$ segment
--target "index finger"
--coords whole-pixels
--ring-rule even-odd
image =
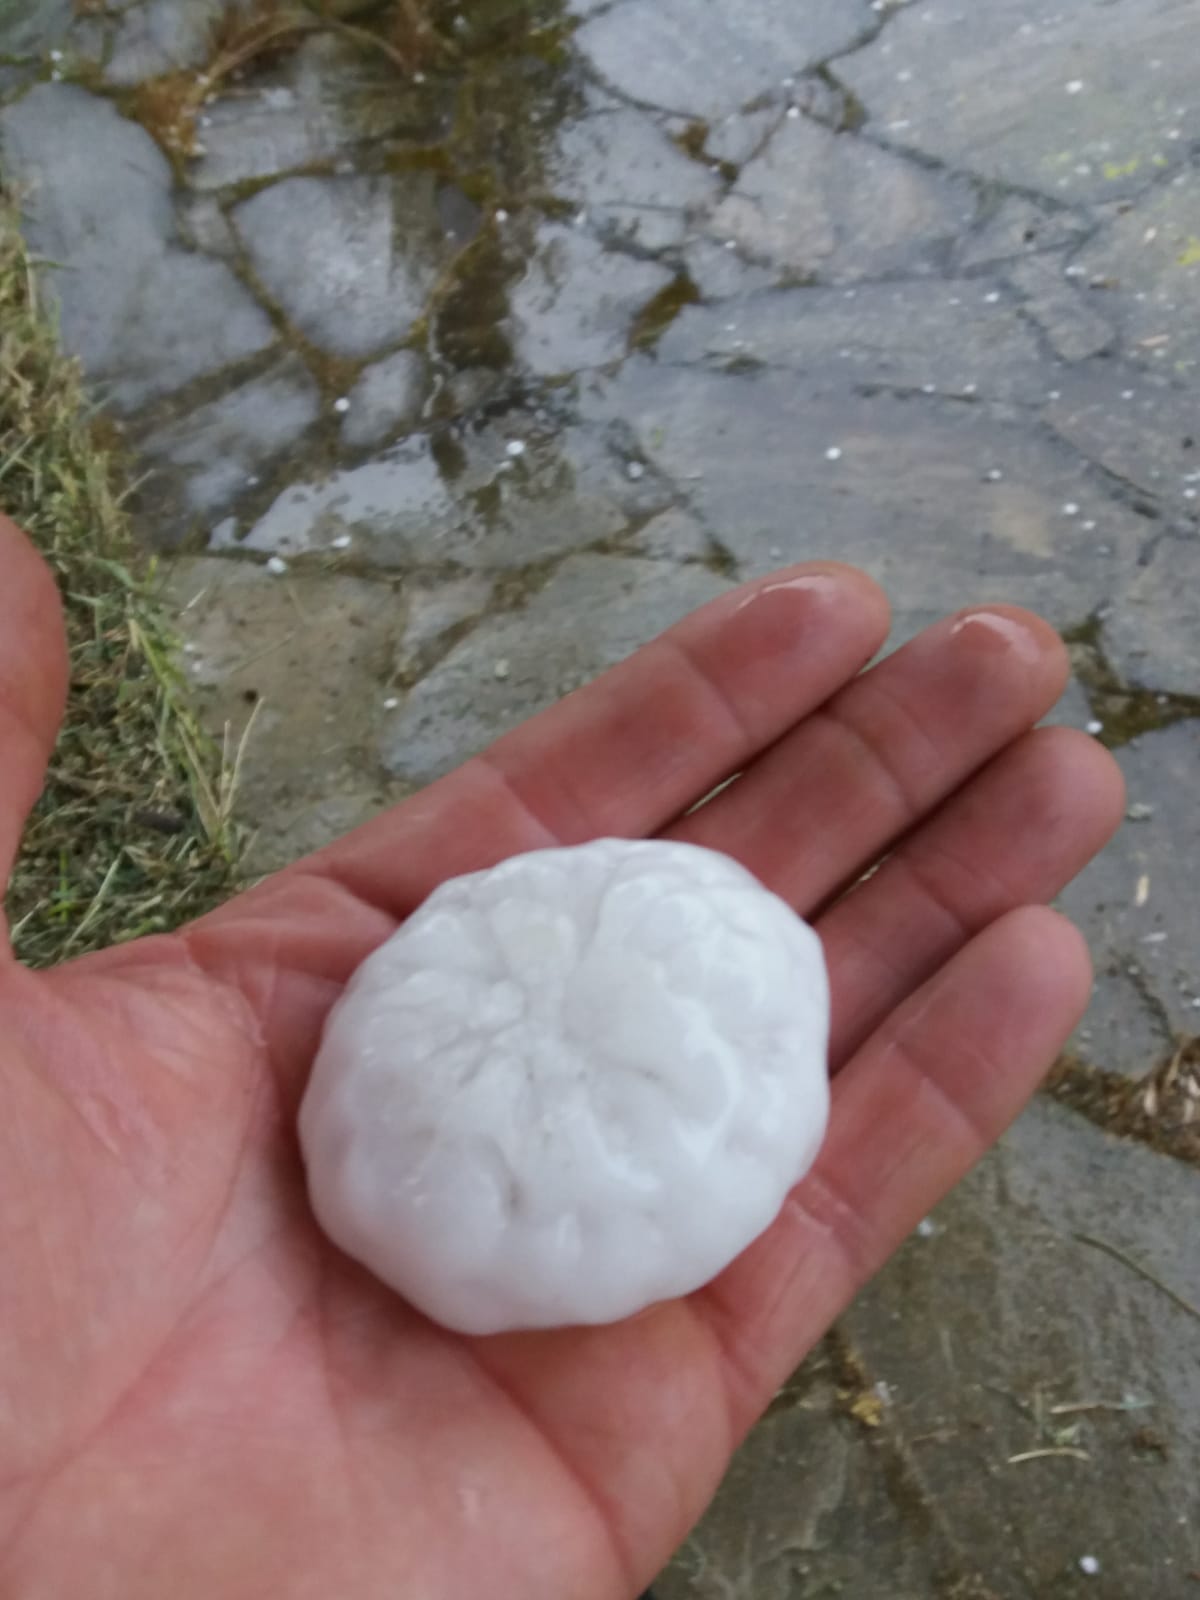
[[[408,914],[442,879],[493,864],[513,853],[609,835],[636,837],[654,832],[696,802],[836,691],[872,657],[886,637],[889,613],[883,592],[865,574],[839,564],[800,565],[732,591],[695,612],[601,677],[506,735],[450,775],[292,869],[331,878],[359,898],[397,918]]]

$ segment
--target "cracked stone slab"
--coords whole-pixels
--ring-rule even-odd
[[[987,280],[963,279],[862,285],[848,290],[810,287],[751,295],[732,305],[686,307],[657,346],[660,362],[686,364],[704,361],[719,367],[774,366],[840,385],[934,393],[963,399],[1041,402],[1058,375],[1043,356],[1036,336],[1008,298],[995,292]]]
[[[1166,534],[1155,545],[1150,559],[1116,598],[1104,621],[1104,640],[1111,662],[1126,681],[1156,691],[1200,695],[1200,528],[1179,536]]]
[[[647,114],[630,107],[618,107],[563,124],[547,161],[545,182],[556,193],[586,211],[593,225],[647,251],[657,251],[683,242],[690,217],[713,202],[723,187],[718,176],[683,152]]]
[[[347,397],[349,407],[342,422],[342,438],[347,446],[357,449],[377,446],[403,429],[413,426],[419,418],[429,389],[428,363],[420,353],[405,349],[367,367]]]
[[[472,432],[459,441],[447,435],[435,445],[427,435],[413,436],[360,466],[336,470],[317,483],[295,483],[285,490],[247,535],[240,548],[288,556],[336,548],[334,540],[349,538],[358,557],[384,569],[455,562],[479,571],[515,568],[619,537],[630,526],[665,508],[673,491],[650,470],[634,481],[619,453],[594,429],[515,431],[491,425]]]
[[[735,10],[710,4],[707,0],[626,0],[623,4],[585,23],[573,40],[592,68],[617,91],[635,101],[709,121],[725,116],[777,87],[785,74],[797,74],[848,48],[869,28],[874,16],[866,0],[809,0],[801,7],[792,0],[740,0]]]
[[[1019,413],[937,397],[864,396],[775,370],[732,374],[631,362],[593,404],[613,409],[633,427],[647,459],[680,488],[712,534],[733,553],[747,578],[791,561],[837,556],[867,568],[892,594],[900,636],[963,604],[992,599],[1028,605],[1061,626],[1087,615],[1130,579],[1144,538],[1145,523],[1112,496],[1084,462]]]
[[[322,349],[341,357],[364,359],[402,341],[422,312],[439,274],[454,251],[438,211],[438,180],[429,173],[406,173],[393,176],[285,179],[237,206],[232,218],[259,280],[295,327]]]
[[[1111,367],[1061,375],[1059,396],[1045,407],[1045,417],[1052,427],[1084,455],[1136,491],[1158,503],[1177,520],[1200,517],[1200,408],[1192,397],[1176,388],[1165,374],[1147,373],[1137,368]]]
[[[748,256],[799,276],[817,275],[825,282],[851,281],[898,272],[927,272],[943,264],[951,242],[967,228],[974,213],[975,201],[966,185],[946,180],[850,134],[836,134],[807,118],[786,119],[761,154],[744,167],[733,190],[714,213],[707,230],[716,240],[733,240]]]
[[[962,272],[1077,244],[1088,234],[1091,224],[1084,214],[1068,209],[1053,209],[1020,195],[1006,195],[962,242],[956,253],[956,267]]]
[[[228,735],[236,744],[252,714],[255,720],[242,757],[239,814],[254,835],[248,865],[253,872],[268,872],[325,843],[371,816],[400,792],[380,772],[372,751],[386,719],[395,644],[404,617],[404,600],[394,584],[341,575],[289,574],[280,579],[263,567],[216,557],[178,558],[169,571],[167,596],[178,607],[178,628],[186,642],[185,666],[196,693],[200,717],[219,741]]]
[[[9,176],[29,191],[27,233],[36,251],[61,266],[45,280],[60,304],[63,341],[116,409],[129,410],[201,376],[263,351],[275,338],[269,319],[225,264],[189,253],[175,245],[171,169],[151,138],[108,103],[72,85],[40,85],[0,114],[0,134]]]
[[[671,567],[638,559],[582,555],[569,558],[521,610],[489,616],[407,695],[386,731],[382,754],[387,770],[411,784],[431,782],[510,728],[581,685],[693,609],[727,590],[731,585],[699,567]]]
[[[104,82],[114,87],[129,87],[158,76],[203,65],[209,53],[213,30],[227,12],[238,8],[224,0],[145,0],[144,4],[129,8],[122,16],[103,69]]]
[[[1180,863],[1195,860],[1200,849],[1200,811],[1194,802],[1200,769],[1200,723],[1183,722],[1146,734],[1115,753],[1127,781],[1130,805],[1150,814],[1141,822],[1127,822],[1111,845],[1060,897],[1060,905],[1087,934],[1100,977],[1099,1013],[1083,1023],[1094,1030],[1093,1058],[1099,1063],[1124,1072],[1155,1064],[1104,1058],[1108,1049],[1115,1054],[1121,1042],[1106,1035],[1105,1018],[1113,1008],[1104,1002],[1105,973],[1125,974],[1157,997],[1158,1019],[1163,1032],[1200,1033],[1200,949],[1200,913],[1190,872],[1180,872]]]
[[[572,373],[617,361],[626,353],[638,315],[672,281],[674,274],[666,267],[607,249],[580,229],[550,223],[539,230],[535,254],[509,296],[513,346],[518,359],[532,372],[546,377]]]
[[[234,504],[248,483],[295,446],[320,413],[320,393],[313,378],[299,358],[289,355],[268,371],[144,437],[140,445],[155,474],[142,497],[144,518],[150,513],[157,524],[154,544],[178,545],[196,518],[211,519]],[[173,537],[162,524],[173,515],[177,520]]]
[[[1200,1553],[1193,1487],[1200,1468],[1200,1367],[1195,1360],[1196,1327],[1185,1311],[1128,1265],[1081,1241],[1080,1233],[1111,1245],[1194,1303],[1200,1299],[1200,1189],[1194,1170],[1133,1143],[1113,1138],[1058,1106],[1038,1101],[857,1299],[843,1323],[867,1373],[888,1397],[886,1422],[905,1445],[930,1508],[950,1531],[965,1565],[996,1600],[1089,1593],[1110,1600],[1153,1594],[1183,1596]],[[1020,1457],[1049,1448],[1080,1450],[1082,1457]],[[853,1588],[854,1594],[892,1593],[869,1585],[878,1569],[871,1563],[871,1578]],[[1092,1555],[1098,1571],[1086,1578],[1079,1562]]]
[[[1085,281],[1098,280],[1111,287],[1104,297],[1119,327],[1126,355],[1168,376],[1194,384],[1200,376],[1200,321],[1195,310],[1200,292],[1200,173],[1192,171],[1174,177],[1113,217],[1074,259]]]
[[[1007,270],[1006,279],[1021,297],[1024,311],[1041,329],[1055,353],[1066,362],[1077,362],[1106,352],[1115,344],[1116,330],[1085,295],[1074,287],[1072,279],[1065,276],[1063,259],[1055,256],[1035,256],[1018,263]]]
[[[919,1486],[905,1482],[904,1468],[886,1437],[865,1428],[848,1415],[842,1377],[829,1350],[821,1346],[781,1391],[769,1413],[743,1444],[704,1519],[653,1586],[657,1600],[795,1600],[799,1597],[853,1596],[858,1600],[885,1600],[877,1581],[887,1575],[886,1600],[925,1600],[948,1593],[943,1583],[960,1568],[952,1543],[921,1504]]]
[[[1200,105],[1194,93],[1194,63],[1200,53],[1200,13],[1190,0],[1122,0],[1122,4],[1048,10],[1039,0],[996,0],[987,6],[965,5],[959,0],[923,0],[900,10],[871,46],[838,63],[838,74],[866,105],[873,127],[904,147],[981,176],[1072,201],[1094,202],[1121,198],[1141,190],[1200,136]]]
[[[0,54],[17,57],[38,55],[59,44],[65,37],[75,14],[74,0],[25,0],[0,0]]]
[[[225,88],[205,109],[198,127],[204,154],[188,165],[188,184],[201,193],[270,178],[304,167],[339,160],[358,145],[399,137],[421,144],[436,144],[448,135],[450,123],[448,86],[426,80],[419,84],[399,78],[389,63],[386,70],[354,44],[328,34],[306,40],[276,68],[256,75],[252,83]]]
[[[488,607],[494,591],[493,580],[485,574],[473,573],[445,580],[416,578],[405,584],[406,618],[395,661],[397,673],[405,679],[419,674],[422,666],[445,652],[465,626],[480,617]]]

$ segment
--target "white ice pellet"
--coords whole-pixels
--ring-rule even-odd
[[[281,557],[277,555],[273,555],[266,562],[266,570],[273,575],[278,576],[282,576],[289,570],[286,561]]]
[[[817,1155],[827,1121],[828,982],[820,939],[787,905],[726,856],[685,844],[610,839],[512,858],[494,868],[446,883],[359,967],[329,1018],[300,1112],[299,1130],[313,1208],[328,1237],[427,1315],[463,1333],[611,1322],[707,1283],[767,1228]]]

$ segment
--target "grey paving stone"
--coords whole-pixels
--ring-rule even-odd
[[[374,754],[379,734],[387,722],[395,646],[404,620],[404,597],[394,584],[343,575],[295,573],[275,577],[266,567],[214,557],[177,558],[168,572],[166,593],[177,609],[177,624],[188,648],[184,663],[206,722],[220,735],[239,740],[251,715],[255,723],[242,755],[240,816],[252,835],[249,872],[268,872],[359,824],[400,794],[380,771]]]
[[[795,275],[818,275],[824,282],[852,281],[900,271],[930,271],[944,262],[951,241],[968,226],[976,205],[969,189],[852,136],[838,135],[804,117],[784,121],[763,152],[744,168],[733,190],[713,215],[708,232],[721,241],[733,239],[750,258],[770,263]]]
[[[378,445],[418,421],[429,387],[427,364],[423,356],[412,350],[402,350],[366,368],[358,382],[347,397],[350,405],[342,424],[342,438],[346,445],[355,449]]]
[[[618,360],[626,353],[637,314],[673,280],[670,268],[607,250],[579,228],[550,224],[539,230],[536,253],[509,296],[514,348],[518,359],[533,372],[545,376],[573,373]]]
[[[1125,353],[1139,362],[1194,385],[1200,377],[1200,320],[1194,314],[1200,282],[1200,173],[1189,170],[1143,196],[1128,210],[1120,211],[1074,259],[1087,281],[1098,280],[1111,287],[1103,297],[1120,329]]]
[[[927,1600],[943,1594],[961,1568],[952,1540],[920,1503],[919,1489],[905,1496],[903,1461],[884,1436],[870,1433],[847,1414],[848,1399],[829,1353],[820,1348],[792,1379],[742,1447],[705,1518],[654,1585],[655,1600],[796,1600],[800,1597],[854,1596],[854,1600]],[[886,1573],[887,1591],[874,1584]]]
[[[998,294],[987,279],[956,279],[861,285],[850,290],[814,288],[782,290],[745,297],[738,304],[686,307],[658,344],[658,357],[664,363],[705,361],[719,369],[758,364],[806,374],[823,383],[917,392],[928,390],[968,402],[987,399],[1041,402],[1058,375],[1041,353],[1038,339],[1007,294]]]
[[[291,178],[270,186],[234,209],[234,223],[259,278],[293,324],[319,347],[341,357],[364,358],[401,341],[421,314],[438,275],[452,252],[437,211],[437,181],[431,174],[415,173],[391,177]],[[399,229],[406,240],[403,251],[395,248]]]
[[[176,244],[169,165],[149,136],[106,102],[72,85],[41,84],[0,115],[0,138],[9,175],[28,190],[28,234],[36,250],[60,267],[46,279],[60,304],[63,339],[113,406],[126,411],[265,348],[275,339],[269,319],[225,264],[186,251]]]
[[[419,144],[435,144],[447,136],[450,127],[448,86],[425,78],[419,83],[398,74],[390,62],[337,35],[316,34],[248,84],[226,84],[202,113],[198,130],[204,153],[188,166],[188,183],[201,193],[270,178],[307,166],[347,159],[354,148],[396,138]]]
[[[494,587],[491,577],[481,573],[472,573],[461,577],[446,579],[413,579],[405,585],[406,615],[403,633],[396,654],[396,670],[405,677],[419,672],[432,655],[439,655],[462,627],[483,614],[492,598]]]
[[[245,547],[286,556],[330,547],[334,539],[350,536],[358,556],[384,568],[427,566],[453,561],[476,570],[515,568],[611,539],[665,507],[672,492],[655,473],[632,481],[621,461],[597,430],[577,429],[525,437],[525,432],[494,425],[473,431],[457,444],[446,440],[436,450],[426,435],[413,436],[360,466],[337,470],[317,483],[288,487],[246,536]]]
[[[156,543],[178,544],[194,518],[210,520],[236,502],[249,480],[261,474],[291,448],[319,416],[321,395],[311,375],[298,357],[288,356],[268,371],[146,436],[141,446],[155,474],[145,492],[159,523]],[[173,531],[163,526],[163,516],[177,518]]]
[[[1194,1303],[1200,1298],[1200,1189],[1194,1169],[1112,1136],[1043,1101],[1021,1119],[1000,1148],[934,1213],[931,1237],[914,1237],[854,1305],[845,1323],[871,1379],[886,1385],[892,1419],[929,1503],[982,1584],[975,1592],[1006,1600],[1084,1593],[1120,1600],[1136,1595],[1186,1595],[1198,1552],[1193,1486],[1200,1463],[1200,1368],[1195,1360],[1195,1324],[1181,1307],[1124,1263],[1081,1241],[1080,1233],[1115,1247]],[[867,1557],[861,1594],[882,1595],[876,1563]],[[1033,1450],[1076,1449],[1083,1456],[1018,1459]],[[1089,1579],[1079,1565],[1090,1554],[1098,1568]]]
[[[706,532],[696,518],[682,509],[673,507],[655,516],[635,533],[628,543],[630,552],[656,559],[678,562],[687,561],[703,561],[711,557],[713,548]]]
[[[1135,571],[1146,523],[1114,498],[1079,458],[1018,413],[937,397],[864,396],[823,381],[802,381],[790,372],[723,374],[629,362],[601,400],[632,426],[648,459],[684,491],[709,530],[734,554],[747,577],[791,560],[836,556],[863,565],[890,590],[905,631],[970,601],[993,599],[1026,604],[1062,625],[1080,620],[1128,582]]]
[[[1160,505],[1171,519],[1179,520],[1200,515],[1200,408],[1193,393],[1176,385],[1168,374],[1108,363],[1105,370],[1066,371],[1055,380],[1060,393],[1045,408],[1046,421],[1079,451],[1150,502]]]
[[[1200,13],[1186,0],[1125,0],[1119,5],[1049,10],[1037,0],[998,0],[984,7],[962,5],[959,0],[923,0],[900,10],[873,45],[837,64],[839,74],[864,102],[873,124],[888,137],[955,167],[1062,199],[1100,201],[1124,197],[1144,188],[1200,134],[1200,106],[1193,92],[1193,67],[1200,45]]]
[[[1200,528],[1179,537],[1166,534],[1156,542],[1148,562],[1118,596],[1104,623],[1104,639],[1110,660],[1126,681],[1154,690],[1200,695]]]
[[[553,191],[586,211],[592,224],[616,232],[633,244],[654,252],[683,241],[690,216],[708,206],[721,191],[721,179],[674,144],[648,114],[629,107],[619,107],[564,124],[547,159],[546,181]]]
[[[1012,265],[1006,273],[1007,280],[1020,296],[1023,310],[1041,329],[1055,353],[1065,361],[1074,362],[1105,353],[1115,344],[1116,332],[1112,325],[1101,313],[1094,298],[1086,298],[1087,292],[1076,289],[1073,280],[1064,274],[1064,258],[1053,255],[1038,255]]]
[[[425,783],[445,772],[503,732],[594,676],[691,610],[729,588],[728,583],[695,566],[675,568],[636,559],[583,555],[566,560],[547,585],[518,611],[494,615],[481,624],[408,694],[389,728],[382,752],[386,768],[409,783]]]
[[[74,15],[73,0],[0,0],[0,54],[20,57],[39,54],[63,42]]]
[[[780,81],[845,49],[860,36],[873,17],[866,0],[811,0],[801,8],[787,0],[741,0],[735,12],[697,0],[625,0],[624,4],[589,21],[575,36],[575,44],[593,68],[618,90],[636,101],[710,120],[729,113],[779,85]]]
[[[994,210],[980,221],[955,252],[956,266],[962,271],[1020,258],[1078,243],[1090,230],[1091,225],[1086,215],[1073,210],[1052,208],[1020,195],[1009,195],[1002,198]]]
[[[224,0],[149,0],[127,10],[120,20],[104,70],[105,82],[116,87],[127,87],[170,72],[202,66],[208,56],[212,32],[224,13],[235,9]]]
[[[1200,913],[1190,872],[1179,865],[1194,860],[1200,850],[1200,811],[1194,801],[1200,774],[1200,723],[1184,722],[1147,734],[1116,753],[1127,780],[1130,805],[1150,813],[1143,822],[1127,822],[1108,849],[1066,890],[1059,903],[1086,931],[1101,980],[1100,1004],[1091,1023],[1095,1032],[1092,1053],[1098,1063],[1126,1072],[1153,1066],[1153,1059],[1130,1060],[1123,1052],[1123,1041],[1106,1031],[1114,1006],[1104,1004],[1105,977],[1132,978],[1137,989],[1151,991],[1160,1031],[1200,1032],[1200,953]]]

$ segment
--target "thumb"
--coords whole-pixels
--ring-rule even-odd
[[[42,788],[46,767],[61,722],[68,676],[68,662],[58,589],[49,569],[17,526],[0,514],[0,886],[8,884],[24,823]]]

